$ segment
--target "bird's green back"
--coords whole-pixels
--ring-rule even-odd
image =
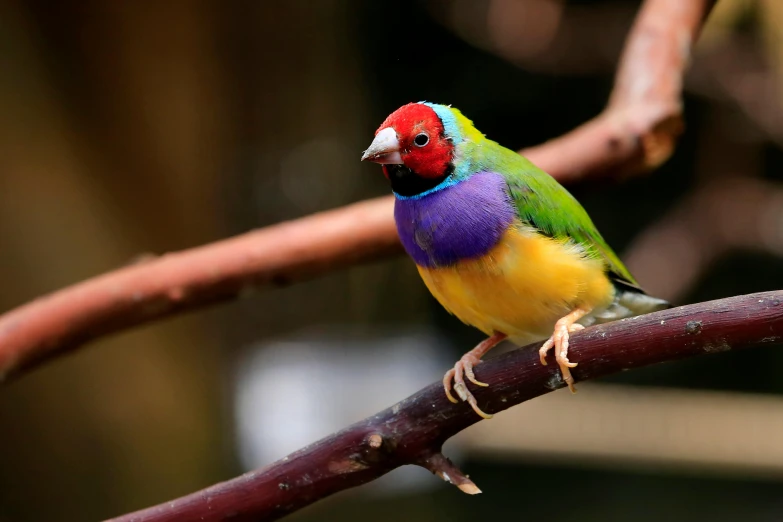
[[[551,176],[514,151],[508,149],[485,137],[457,110],[452,108],[463,138],[456,146],[455,174],[462,177],[484,171],[496,172],[507,180],[509,192],[521,221],[535,228],[543,234],[554,238],[571,240],[583,248],[589,256],[602,258],[612,279],[621,284],[641,290],[634,278],[602,237],[581,204],[561,185]]]

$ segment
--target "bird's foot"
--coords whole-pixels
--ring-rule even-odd
[[[486,387],[488,384],[476,380],[473,371],[473,367],[481,362],[480,358],[473,355],[469,352],[462,357],[444,376],[443,382],[446,395],[449,400],[454,403],[460,402],[451,394],[452,384],[453,380],[453,390],[462,401],[468,402],[476,413],[482,417],[487,419],[493,416],[484,412],[478,406],[475,397],[467,388],[464,378],[465,376],[476,385]]]
[[[451,394],[452,388],[458,396],[463,402],[468,402],[476,413],[483,418],[489,419],[493,416],[484,412],[478,407],[475,396],[469,391],[465,382],[465,376],[471,382],[479,386],[485,387],[489,385],[476,379],[473,368],[477,365],[481,363],[481,357],[485,354],[492,348],[504,340],[507,336],[501,333],[495,333],[478,345],[472,350],[463,355],[459,361],[444,375],[443,382],[445,393],[447,397],[451,402],[456,403],[460,402]]]
[[[569,344],[569,334],[584,329],[584,326],[575,322],[588,313],[588,311],[581,309],[576,309],[556,322],[553,335],[543,344],[539,350],[540,361],[543,365],[547,365],[546,356],[549,350],[554,348],[556,361],[560,368],[563,379],[572,393],[576,393],[573,376],[571,374],[570,369],[576,367],[578,363],[574,363],[570,362],[567,356]]]

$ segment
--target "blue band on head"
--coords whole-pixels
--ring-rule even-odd
[[[455,116],[449,107],[424,101],[418,102],[427,106],[434,110],[436,114],[443,124],[445,136],[451,140],[454,145],[459,144],[462,140],[462,136]],[[468,172],[470,165],[466,162],[460,162],[453,173],[436,186],[416,195],[410,196],[404,196],[394,192],[395,197],[400,200],[416,200],[457,184],[469,177]]]
[[[426,102],[418,102],[433,109],[443,124],[445,136],[450,139],[455,143],[459,143],[462,139],[461,133],[455,116],[448,106]]]

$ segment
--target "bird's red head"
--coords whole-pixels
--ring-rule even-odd
[[[451,140],[445,135],[443,123],[431,107],[422,103],[411,103],[403,106],[388,116],[375,133],[375,140],[363,155],[362,160],[374,161],[383,165],[384,174],[389,177],[388,165],[402,164],[418,177],[432,180],[445,177],[453,158],[454,146]]]

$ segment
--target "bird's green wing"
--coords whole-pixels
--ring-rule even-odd
[[[502,152],[503,160],[498,171],[506,178],[510,194],[520,220],[535,228],[543,234],[551,237],[571,240],[585,249],[588,255],[601,258],[606,264],[608,273],[613,281],[627,287],[642,291],[635,279],[602,237],[581,204],[558,182],[526,159],[512,151],[510,156]]]
[[[585,210],[573,196],[553,178],[519,154],[487,138],[474,127],[473,123],[454,108],[449,108],[462,139],[458,142],[455,162],[457,166],[455,175],[464,176],[478,172],[496,172],[506,179],[510,195],[520,220],[550,237],[572,241],[584,249],[587,255],[602,259],[612,280],[617,284],[643,292],[631,274],[601,236]]]

